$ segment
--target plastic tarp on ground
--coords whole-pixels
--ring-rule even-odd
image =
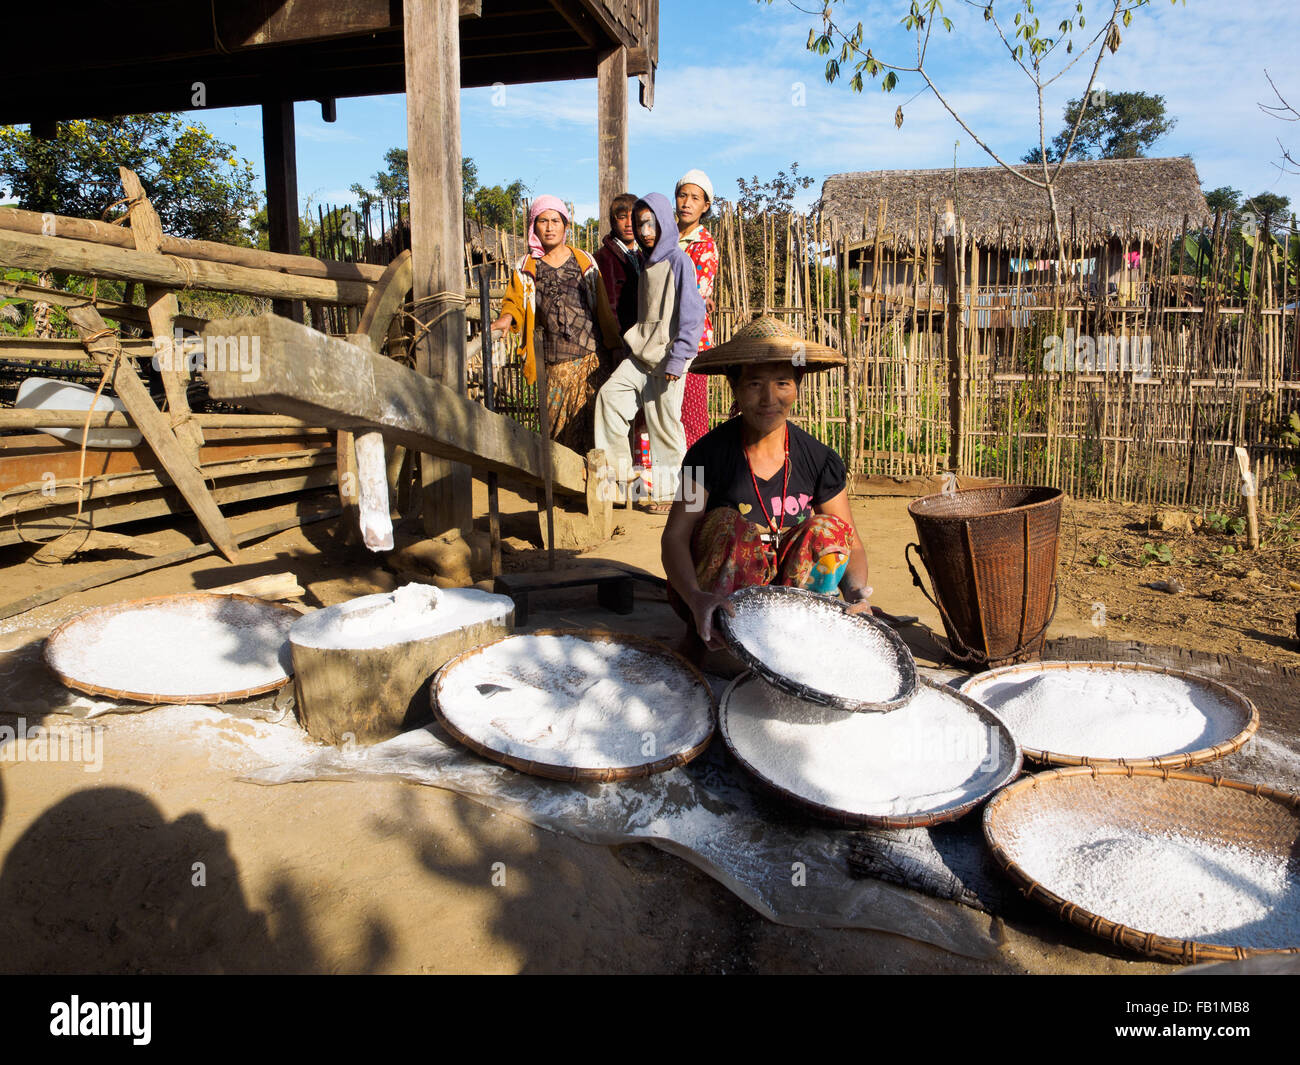
[[[299,763],[270,767],[241,778],[262,784],[385,777],[446,788],[533,824],[603,846],[644,841],[683,858],[713,877],[764,916],[783,924],[808,927],[855,927],[895,933],[971,957],[991,957],[997,954],[999,921],[988,913],[871,878],[854,878],[848,864],[849,846],[857,832],[821,826],[759,794],[716,736],[705,754],[687,766],[641,780],[579,786],[536,778],[487,761],[459,747],[434,724],[368,748],[322,750]],[[926,830],[878,834],[897,838],[916,854],[911,863],[939,878],[951,875],[945,857],[931,844]],[[996,876],[974,837],[968,847],[958,848],[957,863],[966,877]]]

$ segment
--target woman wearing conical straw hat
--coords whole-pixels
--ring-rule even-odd
[[[788,421],[803,376],[844,362],[834,349],[806,341],[773,317],[761,317],[742,329],[729,341],[696,357],[692,368],[698,373],[726,373],[740,413],[702,437],[684,456],[678,493],[662,536],[662,558],[670,586],[669,601],[688,624],[685,650],[696,655],[722,646],[714,624],[715,610],[733,611],[727,597],[741,586],[777,584],[830,594],[840,591],[853,613],[870,612],[867,558],[849,509],[845,465],[837,453]]]

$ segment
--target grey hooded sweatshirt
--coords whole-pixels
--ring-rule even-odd
[[[644,206],[652,210],[658,225],[658,237],[641,273],[638,292],[638,321],[623,337],[630,352],[647,370],[680,376],[697,353],[706,315],[704,302],[699,293],[694,262],[678,247],[676,221],[667,196],[651,192],[634,205],[634,214]]]

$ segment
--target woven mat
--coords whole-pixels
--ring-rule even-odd
[[[1256,703],[1262,721],[1258,732],[1241,750],[1226,758],[1197,767],[1200,771],[1300,792],[1300,669],[1267,664],[1228,655],[1152,646],[1130,641],[1070,637],[1049,642],[1044,651],[1044,660],[1140,662],[1197,673],[1230,684]],[[876,877],[1006,917],[1042,919],[1041,909],[1028,903],[1010,885],[988,853],[982,834],[981,809],[955,823],[926,829],[891,832],[858,832],[850,843],[849,863],[857,875]]]

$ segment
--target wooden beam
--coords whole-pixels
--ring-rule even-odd
[[[241,431],[259,429],[319,430],[323,427],[296,418],[264,414],[195,414],[192,419],[202,427],[214,429],[229,428]],[[87,412],[50,410],[25,408],[0,408],[0,430],[71,427],[80,428],[87,423]],[[89,428],[134,427],[134,423],[128,414],[97,410],[89,415]]]
[[[627,73],[627,49],[617,48],[606,53],[598,64],[598,112],[597,116],[599,220],[603,223],[608,218],[610,205],[614,197],[628,190]]]
[[[299,276],[351,282],[377,282],[385,271],[380,265],[324,260],[299,254],[284,254],[165,234],[161,236],[160,250],[165,254],[206,261],[226,263]],[[9,207],[0,207],[0,229],[38,235],[55,236],[130,249],[136,248],[132,234],[121,227],[93,220],[46,214]]]
[[[381,430],[386,439],[418,451],[501,474],[504,480],[537,487],[543,482],[543,438],[511,419],[493,413],[444,384],[358,346],[268,314],[258,317],[212,321],[204,333],[229,338],[257,338],[258,364],[255,374],[211,364],[204,372],[212,397],[263,410],[289,414],[324,426],[352,431],[363,427]],[[585,497],[588,482],[584,457],[549,440],[557,492]]]
[[[281,99],[263,102],[262,110],[264,159],[267,188],[267,209],[270,251],[285,254],[299,254],[301,249],[298,209],[294,107],[292,99]],[[305,317],[302,302],[278,300],[273,303],[275,312],[301,323]]]
[[[82,362],[88,363],[92,361],[80,341],[68,338],[47,338],[0,336],[0,359],[29,361]],[[132,358],[152,358],[154,351],[152,339],[125,338],[120,343],[126,356]],[[88,306],[88,300],[83,297],[79,303],[67,302],[61,306]],[[40,368],[33,368],[33,372],[38,372]]]
[[[172,434],[167,419],[158,411],[130,359],[118,358],[121,346],[94,307],[68,307],[65,312],[97,364],[106,369],[116,361],[111,384],[164,468],[193,510],[208,536],[225,557],[231,561],[238,560],[238,548],[203,479]]]
[[[49,289],[25,282],[0,280],[0,295],[49,303],[56,306],[81,305],[88,302],[87,295],[56,289]],[[94,302],[97,310],[112,320],[148,324],[149,320],[146,307],[98,297]],[[186,315],[177,315],[173,321],[186,330],[197,331],[207,319]]]
[[[418,329],[414,353],[416,369],[462,398],[467,393],[465,338],[462,188],[459,96],[460,88],[459,6],[456,0],[403,0],[412,252],[412,290]],[[455,529],[468,538],[473,525],[470,468],[442,461],[426,452],[421,461],[423,529],[432,537]]]
[[[610,26],[602,26],[596,15],[599,6],[586,3],[581,0],[550,0],[551,4],[589,47],[603,51],[612,43],[621,43]]]
[[[159,368],[175,435],[192,462],[197,462],[199,449],[204,442],[201,430],[192,421],[186,390],[188,377],[182,356],[176,349],[173,332],[175,319],[179,314],[178,301],[173,291],[146,284],[144,288],[148,316],[155,346],[155,365]],[[149,201],[138,176],[126,166],[119,166],[119,173],[129,204],[130,224],[138,251],[159,253],[163,228],[158,215]]]
[[[341,281],[297,276],[244,266],[145,253],[71,239],[34,235],[12,231],[0,231],[0,265],[36,270],[59,270],[78,275],[147,283],[178,289],[190,288],[265,296],[275,299],[308,299],[362,306],[368,300],[372,285],[359,281]]]

